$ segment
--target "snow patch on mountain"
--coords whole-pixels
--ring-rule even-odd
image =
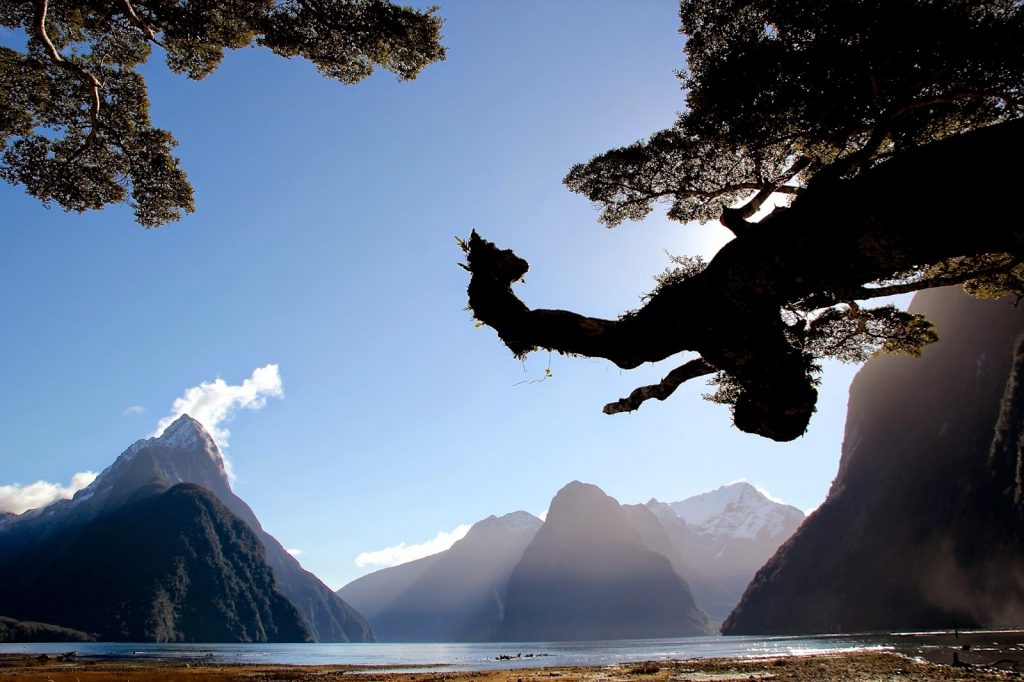
[[[681,519],[670,504],[661,502],[652,497],[645,505],[660,521],[671,520],[676,520]]]
[[[789,532],[801,523],[805,515],[798,509],[774,500],[748,482],[742,481],[723,486],[714,491],[689,498],[669,505],[675,513],[698,531],[712,536],[751,539],[762,537],[772,537]]]

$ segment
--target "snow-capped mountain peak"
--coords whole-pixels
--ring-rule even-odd
[[[205,445],[212,444],[212,438],[198,421],[187,414],[183,414],[170,424],[156,440],[169,447],[184,447],[195,444]]]
[[[791,533],[803,520],[805,514],[796,508],[773,500],[749,483],[741,481],[720,487],[714,491],[689,498],[671,504],[671,508],[690,525],[709,535],[736,538],[754,539],[764,535],[770,537]]]
[[[231,491],[223,458],[215,443],[199,422],[184,413],[163,431],[160,436],[140,439],[130,446],[88,486],[74,495],[69,507],[78,507],[87,502],[98,509],[104,509],[110,501],[151,482],[171,486],[180,483],[194,483],[210,489],[219,496]]]

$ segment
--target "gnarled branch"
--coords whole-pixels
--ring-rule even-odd
[[[1024,264],[1024,257],[1009,256],[1002,262],[996,265],[954,273],[945,273],[892,285],[872,287],[857,287],[845,290],[827,292],[801,301],[801,308],[808,310],[817,309],[855,300],[867,300],[916,292],[924,289],[964,284],[983,277],[1000,273]]]
[[[798,194],[800,188],[783,184],[793,178],[811,165],[811,159],[805,156],[801,156],[784,172],[776,182],[769,183],[760,188],[756,194],[742,206],[735,208],[724,207],[720,220],[721,224],[738,236],[753,226],[748,221],[774,193]]]
[[[778,440],[790,440],[803,434],[817,401],[812,360],[788,340],[780,310],[826,292],[860,290],[868,283],[956,257],[998,253],[1020,253],[1024,247],[1024,217],[1006,197],[1015,196],[1022,180],[1020,172],[1007,172],[993,159],[1024,157],[1024,119],[966,133],[907,152],[851,178],[810,185],[789,208],[766,217],[758,227],[726,244],[701,273],[658,289],[640,310],[611,321],[562,310],[529,309],[510,289],[525,275],[529,264],[510,250],[503,250],[473,233],[466,246],[470,273],[469,302],[476,318],[495,329],[504,343],[519,357],[537,348],[608,359],[626,369],[686,351],[696,351],[710,367],[728,374],[739,387],[733,417],[738,428]],[[971,200],[948,201],[953,196]]]
[[[705,362],[701,357],[687,362],[671,371],[659,383],[640,387],[632,391],[629,396],[604,406],[603,412],[608,415],[637,410],[646,400],[655,399],[662,401],[669,397],[679,386],[691,379],[713,373],[716,369]]]

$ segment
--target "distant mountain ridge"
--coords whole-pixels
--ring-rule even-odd
[[[586,637],[638,637],[698,634],[714,630],[734,607],[753,574],[804,518],[799,510],[768,499],[748,483],[738,482],[707,494],[675,503],[699,522],[692,526],[677,515],[672,506],[653,499],[645,505],[620,505],[596,487],[576,481],[566,486],[553,499],[546,523],[525,512],[490,517],[474,525],[466,536],[446,551],[366,575],[341,588],[337,593],[365,615],[382,641],[485,641],[497,639],[578,639]],[[585,574],[592,566],[604,566],[601,576]],[[607,595],[627,596],[616,606]]]
[[[415,641],[488,641],[494,638],[505,614],[508,578],[523,552],[543,523],[533,515],[520,511],[499,517],[491,516],[473,525],[465,536],[444,552],[367,575],[345,586],[337,593],[367,617],[380,641],[410,642]]]
[[[507,641],[616,639],[684,636],[708,633],[707,618],[697,605],[689,588],[666,557],[646,547],[619,503],[594,486],[575,481],[562,488],[553,498],[544,524],[525,551],[509,578],[506,612],[496,638]]]
[[[183,414],[158,437],[139,440],[128,448],[86,488],[78,492],[74,497],[0,522],[0,556],[9,556],[64,532],[95,520],[159,489],[166,489],[180,483],[194,484],[206,489],[255,532],[265,552],[264,556],[273,571],[278,589],[298,608],[309,634],[314,640],[330,642],[373,641],[372,631],[365,619],[298,563],[277,540],[263,530],[257,518],[248,505],[234,494],[228,481],[222,457],[214,441],[198,422]]]
[[[688,534],[676,541],[689,563],[702,576],[711,576],[710,582],[723,591],[718,593],[706,593],[706,582],[696,581],[703,591],[701,604],[715,621],[723,621],[736,605],[756,572],[803,523],[806,515],[799,509],[770,499],[750,483],[739,481],[709,492],[667,505],[687,524]]]

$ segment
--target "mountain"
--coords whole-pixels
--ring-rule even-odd
[[[14,619],[0,616],[0,643],[53,642],[79,642],[94,641],[95,637],[83,632],[49,624],[30,621],[18,621]]]
[[[44,542],[50,537],[98,519],[129,504],[153,487],[168,488],[180,483],[195,484],[208,490],[235,515],[252,528],[265,550],[265,559],[275,573],[278,589],[299,609],[311,638],[321,642],[373,641],[372,631],[365,620],[312,574],[304,570],[276,539],[264,531],[252,510],[231,490],[221,455],[215,443],[198,422],[183,414],[158,437],[139,440],[126,450],[86,488],[80,491],[70,500],[63,500],[43,508],[30,511],[0,524],[0,557],[16,555],[19,551]]]
[[[714,582],[729,596],[728,600],[708,594],[708,602],[697,600],[714,619],[723,620],[737,603],[755,574],[804,521],[805,514],[797,508],[771,500],[749,483],[742,481],[723,486],[714,491],[694,496],[668,505],[687,525],[689,532],[683,537],[676,530],[673,536],[689,562],[701,575],[714,576]]]
[[[851,384],[847,420],[839,470],[825,502],[759,572],[723,628],[725,634],[783,634],[915,629],[1018,626],[1024,623],[1024,590],[1018,576],[1024,575],[1022,500],[1024,404],[1024,308],[970,298],[957,289],[924,291],[915,296],[910,311],[925,314],[935,325],[941,340],[925,349],[921,357],[877,356],[864,365]]]
[[[431,556],[369,574],[343,587],[338,594],[367,618],[380,641],[391,642],[461,641],[492,641],[504,616],[508,580],[525,549],[543,524],[533,515],[520,511],[499,517],[491,516],[475,524],[466,535],[447,550]]]
[[[231,642],[306,641],[309,636],[299,612],[276,588],[273,572],[263,560],[263,547],[254,532],[205,488],[181,483],[165,491],[154,485],[138,491],[137,498],[110,512],[75,527],[66,527],[49,535],[47,541],[19,553],[0,568],[0,612],[21,620],[46,620],[98,635],[103,641],[178,641]]]
[[[708,543],[667,505],[653,499],[645,505],[622,505],[629,523],[638,534],[645,547],[668,558],[677,575],[689,586],[698,607],[707,614],[713,624],[717,627],[738,601],[739,595],[727,591],[713,574],[705,573],[696,562],[708,553]]]
[[[677,575],[668,558],[645,547],[621,506],[597,487],[575,481],[562,488],[552,501],[545,523],[530,542],[509,578],[505,617],[497,631],[497,640],[514,641],[616,639],[682,636],[707,633],[707,616],[698,608],[686,583]]]

